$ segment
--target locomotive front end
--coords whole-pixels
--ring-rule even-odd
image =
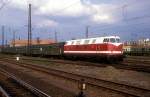
[[[123,59],[123,43],[120,42],[120,37],[116,36],[111,36],[113,37],[106,38],[105,37],[104,42],[107,43],[107,56],[108,60],[113,60],[122,61]]]

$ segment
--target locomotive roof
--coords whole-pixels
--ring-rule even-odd
[[[93,44],[102,43],[105,38],[116,38],[120,39],[120,37],[118,36],[104,36],[106,37],[101,37],[89,38],[79,39],[66,41],[66,45],[70,45],[81,44]],[[87,40],[88,43],[86,43]],[[72,42],[77,42],[75,43]],[[78,42],[79,42],[79,43],[78,44]]]
[[[118,36],[104,36],[106,37],[101,37],[89,38],[82,38],[86,40],[87,39],[99,39],[102,38],[100,39],[109,38],[119,38],[120,40],[120,37]],[[75,39],[74,40],[70,40],[68,41],[80,40],[82,39]]]

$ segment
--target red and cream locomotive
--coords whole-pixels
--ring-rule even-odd
[[[120,37],[116,36],[107,36],[105,37],[90,38],[82,39],[72,40],[66,41],[66,44],[64,46],[64,54],[65,56],[76,57],[80,57],[95,58],[100,60],[105,59],[109,60],[107,61],[113,60],[122,61],[123,57],[123,45],[120,41]]]
[[[122,61],[123,57],[123,45],[120,41],[120,38],[117,36],[109,36],[105,37],[89,38],[84,39],[70,40],[65,42],[65,45],[64,42],[60,43],[56,43],[45,45],[32,45],[31,48],[31,55],[37,56],[41,55],[43,56],[60,57],[66,57],[72,59],[80,58],[85,59],[85,58],[92,59],[108,61]],[[17,54],[28,55],[27,48],[26,46],[21,46],[17,47],[5,47],[5,49],[3,49],[3,53],[12,54]]]

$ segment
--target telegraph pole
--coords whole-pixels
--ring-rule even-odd
[[[6,27],[2,26],[2,51],[3,53],[4,45],[4,41],[5,43],[4,38],[4,32],[5,28]]]
[[[28,19],[28,54],[30,55],[31,54],[31,50],[32,40],[32,34],[31,30],[32,32],[31,27],[32,27],[31,24],[31,4],[29,4],[29,8]]]
[[[89,26],[86,26],[86,38],[90,37],[88,36],[89,34]]]

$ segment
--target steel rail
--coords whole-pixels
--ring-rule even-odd
[[[140,87],[132,86],[125,84],[115,82],[111,81],[109,81],[105,80],[92,77],[84,76],[86,75],[81,75],[73,73],[62,71],[54,69],[48,68],[45,67],[32,64],[19,62],[13,61],[15,62],[11,61],[11,62],[6,61],[9,63],[21,66],[27,68],[34,70],[39,71],[50,74],[54,74],[53,75],[62,77],[67,78],[78,81],[80,81],[81,79],[85,79],[85,82],[88,84],[96,86],[101,87],[114,91],[125,94],[136,97],[142,97],[144,95],[149,95],[148,97],[150,96],[150,91],[149,89],[145,89]],[[141,94],[138,94],[139,93]]]
[[[28,60],[37,61],[41,61],[45,62],[43,61],[50,62],[60,63],[69,64],[73,64],[87,66],[93,66],[100,67],[109,66],[107,65],[115,67],[119,69],[131,70],[143,72],[148,72],[149,74],[150,70],[150,66],[148,65],[142,65],[136,64],[138,65],[128,64],[128,62],[119,63],[115,64],[103,64],[105,63],[100,64],[88,62],[82,62],[84,61],[80,62],[76,62],[66,61],[59,60],[61,61],[53,60],[43,60],[45,59],[41,60],[33,59],[26,58],[22,58],[22,60]]]
[[[0,93],[1,95],[0,96],[5,97],[11,97],[0,85]]]
[[[0,72],[1,71],[7,76],[11,78],[17,83],[24,87],[30,91],[34,94],[38,96],[39,97],[52,97],[50,96],[49,95],[34,87],[25,82],[11,74],[4,70],[5,69],[0,68]]]
[[[26,60],[39,61],[48,62],[52,62],[66,64],[72,64],[79,65],[88,66],[103,67],[108,66],[112,66],[119,69],[130,70],[136,71],[145,72],[149,73],[150,71],[150,66],[148,65],[142,65],[138,63],[131,64],[127,62],[124,62],[115,64],[111,64],[101,63],[102,64],[87,62],[83,61],[79,62],[81,61],[77,62],[79,61],[75,62],[70,61],[56,60],[51,60],[41,59],[41,60],[26,58],[21,58],[21,60]],[[7,58],[1,58],[4,59],[9,59]]]

